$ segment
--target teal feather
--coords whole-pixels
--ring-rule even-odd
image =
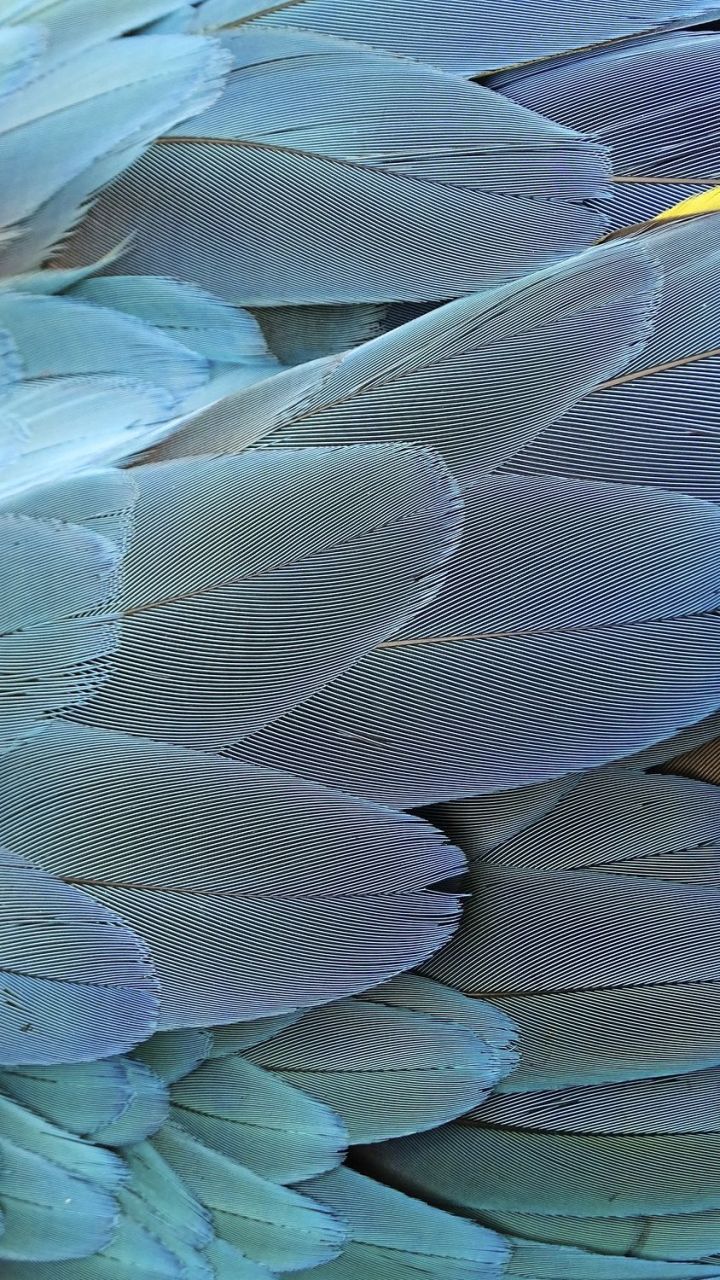
[[[40,21],[49,34],[53,53],[57,61],[72,53],[96,46],[107,40],[159,19],[163,16],[181,8],[181,0],[125,0],[121,7],[108,0],[3,0],[0,4],[0,22],[11,25]]]
[[[345,1230],[340,1220],[325,1207],[303,1195],[260,1178],[236,1162],[198,1142],[174,1122],[165,1126],[152,1142],[210,1213],[216,1234],[250,1259],[272,1269],[292,1271],[319,1264],[337,1255],[345,1241]]]
[[[0,1088],[21,1103],[60,1127],[105,1146],[116,1146],[140,1140],[156,1130],[168,1115],[168,1102],[159,1080],[147,1069],[127,1058],[116,1058],[89,1063],[76,1063],[72,1065],[18,1067],[0,1072]]]
[[[432,1128],[476,1106],[515,1061],[466,1026],[401,1007],[349,1000],[304,1015],[297,1023],[271,1040],[248,1051],[249,1059],[332,1108],[347,1123],[351,1143],[373,1142],[406,1133]]]
[[[344,1217],[348,1222],[349,1241],[341,1256],[317,1270],[318,1280],[386,1280],[416,1280],[420,1276],[432,1280],[474,1280],[479,1276],[494,1280],[503,1274],[510,1253],[501,1238],[493,1232],[461,1218],[457,1218],[347,1169],[342,1169],[307,1184],[308,1191]],[[302,1272],[302,1280],[306,1280],[315,1272]]]
[[[120,1161],[109,1152],[83,1142],[0,1095],[0,1123],[3,1129],[0,1144],[0,1202],[4,1215],[4,1231],[0,1239],[0,1259],[22,1261],[79,1258],[92,1254],[108,1242],[114,1229],[117,1212],[114,1194],[122,1183],[124,1172]]]
[[[153,1036],[137,1047],[134,1054],[135,1059],[143,1063],[170,1086],[194,1070],[212,1054],[213,1038],[210,1032],[202,1028],[189,1028],[181,1030],[161,1032]]]
[[[345,1125],[332,1109],[272,1073],[263,1070],[237,1054],[206,1063],[171,1088],[172,1116],[191,1134],[204,1143],[271,1181],[287,1184],[302,1181],[336,1167],[343,1161],[349,1137]]]
[[[715,1280],[718,1274],[717,1265],[711,1262],[705,1265],[667,1261],[653,1262],[645,1259],[608,1257],[574,1248],[551,1246],[518,1240],[514,1242],[514,1248],[506,1275],[513,1280],[598,1280],[708,1280]]]

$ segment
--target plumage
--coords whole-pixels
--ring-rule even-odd
[[[4,389],[3,402],[9,425],[8,455],[0,487],[0,498],[6,503],[26,489],[71,476],[73,472],[120,460],[167,434],[171,423],[190,394],[208,380],[208,362],[200,355],[138,319],[89,304],[52,296],[0,293],[0,326],[4,326],[14,346],[20,374]]]
[[[456,485],[436,455],[404,447],[391,447],[254,453],[239,457],[195,459],[139,468],[132,472],[140,493],[122,577],[120,648],[106,693],[91,702],[82,722],[206,749],[219,749],[277,719],[398,629],[439,591],[444,567],[459,539],[461,516]],[[299,591],[307,602],[301,618],[296,606]]]
[[[0,846],[0,1273],[16,1280],[310,1280],[703,1280],[720,1279],[718,907],[718,397],[720,214],[714,210],[719,7],[708,0],[483,4],[478,0],[280,0],[0,0]]]
[[[345,354],[289,371],[196,415],[154,452],[154,457],[174,457],[220,450],[238,451],[258,442],[276,448],[410,440],[439,448],[461,486],[467,487],[511,457],[599,383],[619,372],[646,338],[659,275],[640,241],[607,246],[501,289],[460,300],[422,316]]]
[[[74,228],[95,191],[129,165],[162,130],[206,107],[219,92],[227,62],[217,42],[173,36],[112,40],[112,25],[118,24],[117,7],[105,2],[94,6],[99,20],[93,36],[89,0],[79,0],[77,15],[71,16],[62,2],[54,6],[61,23],[68,22],[67,28],[35,27],[50,46],[38,49],[25,80],[4,96],[0,127],[0,156],[6,181],[0,201],[0,225],[12,231],[12,238],[0,250],[0,269],[5,276],[33,269]],[[132,20],[127,4],[120,22]]]
[[[135,231],[122,263],[107,270],[164,275],[171,271],[240,305],[327,304],[442,299],[500,284],[586,248],[603,233],[605,219],[585,202],[607,193],[607,159],[601,147],[577,134],[553,125],[485,88],[438,69],[323,35],[253,24],[222,39],[233,66],[218,104],[169,131],[103,194],[61,257],[64,265],[96,259]],[[290,204],[280,194],[289,186],[294,194]]]
[[[171,1088],[172,1115],[190,1134],[271,1181],[287,1184],[306,1180],[335,1167],[343,1160],[347,1148],[348,1134],[337,1105],[332,1109],[284,1081],[281,1075],[267,1072],[239,1055],[233,1054],[204,1064]]]
[[[318,1202],[293,1190],[263,1180],[236,1162],[199,1142],[175,1123],[165,1126],[153,1141],[156,1148],[170,1163],[209,1211],[216,1233],[254,1261],[280,1271],[295,1271],[327,1261],[338,1254],[345,1240],[345,1230],[340,1218]]]
[[[248,1059],[330,1106],[346,1122],[351,1143],[372,1142],[434,1127],[474,1107],[511,1066],[513,1058],[498,1051],[470,1029],[404,1008],[350,999],[304,1015],[294,1026],[247,1052]]]
[[[0,1003],[0,1062],[6,1064],[84,1061],[125,1050],[152,1033],[157,1023],[158,1001],[157,983],[146,944],[112,912],[71,884],[67,884],[5,849],[0,855],[3,891],[0,912],[0,968],[2,972],[2,999]],[[103,973],[103,984],[96,983],[99,971]]]
[[[662,265],[663,283],[650,337],[642,350],[633,353],[622,374],[605,382],[501,466],[502,470],[526,474],[553,472],[582,478],[655,485],[719,501],[717,458],[720,447],[720,431],[716,411],[720,340],[720,214],[709,214],[703,217],[661,225],[638,237]]]
[[[257,24],[268,28],[280,23],[295,29],[320,31],[390,49],[394,53],[422,59],[466,75],[547,57],[571,49],[601,43],[668,26],[706,22],[718,17],[718,8],[707,0],[664,0],[660,3],[641,0],[620,4],[612,0],[591,11],[573,0],[560,11],[546,0],[521,2],[510,21],[507,10],[494,2],[479,9],[473,1],[458,6],[447,0],[436,0],[419,6],[414,0],[386,0],[358,9],[351,0],[280,0],[280,4],[268,4],[261,0],[203,0],[190,24],[193,29],[210,30]]]
[[[83,1142],[37,1116],[0,1094],[0,1201],[4,1215],[3,1232],[0,1238],[0,1261],[41,1261],[53,1259],[76,1259],[91,1255],[109,1242],[115,1226],[116,1206],[113,1195],[122,1183],[123,1164],[110,1152]]]
[[[458,919],[457,897],[431,888],[463,867],[461,854],[424,822],[272,771],[262,771],[214,756],[128,735],[61,724],[0,760],[0,826],[11,846],[45,868],[86,888],[92,897],[118,914],[147,941],[161,987],[161,1028],[234,1021],[326,1001],[367,987],[419,962],[448,939]]]
[[[516,1241],[507,1275],[525,1280],[699,1280],[703,1277],[713,1280],[717,1277],[717,1265],[711,1262],[705,1266],[691,1263],[655,1262],[632,1257],[619,1259],[605,1257],[570,1247],[564,1248]]]
[[[440,597],[405,629],[292,713],[235,746],[230,754],[253,764],[281,768],[390,804],[411,806],[522,785],[583,769],[632,752],[709,713],[717,704],[717,647],[720,634],[712,545],[720,529],[717,506],[650,489],[571,482],[549,477],[497,477],[466,493],[465,534]],[[563,697],[569,683],[574,696]]]
[[[480,1274],[490,1280],[503,1274],[508,1255],[507,1247],[498,1235],[464,1219],[457,1218],[349,1170],[341,1169],[313,1181],[307,1187],[316,1197],[344,1216],[348,1223],[349,1242],[341,1256],[317,1270],[319,1280],[385,1280],[390,1273],[399,1280],[414,1280],[419,1276],[439,1280],[472,1280]]]
[[[612,149],[613,197],[604,209],[614,229],[644,222],[711,184],[718,169],[717,134],[711,118],[698,130],[698,117],[704,121],[717,95],[720,43],[718,33],[680,31],[593,50],[567,58],[509,70],[489,80],[493,87],[521,105],[571,128],[588,133]]]
[[[0,1072],[0,1089],[55,1124],[103,1146],[117,1147],[140,1141],[156,1131],[168,1116],[169,1100],[163,1083],[152,1071],[132,1059],[115,1057],[96,1062],[76,1063],[70,1066],[43,1067],[35,1065]]]
[[[104,537],[81,526],[12,513],[0,516],[0,552],[3,558],[4,574],[0,596],[0,683],[3,705],[0,714],[0,750],[5,751],[22,738],[33,735],[62,711],[87,700],[109,674],[108,659],[117,646],[119,636],[116,607],[120,558],[116,547]]]

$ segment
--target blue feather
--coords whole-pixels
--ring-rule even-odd
[[[601,5],[590,8],[580,0],[567,0],[561,9],[550,0],[517,0],[511,11],[499,0],[490,0],[481,6],[474,0],[430,0],[419,5],[415,0],[390,0],[359,6],[355,0],[283,0],[273,5],[264,0],[206,0],[198,6],[194,29],[209,30],[246,24],[272,28],[275,24],[326,33],[388,49],[397,54],[421,59],[460,74],[471,75],[637,34],[661,27],[709,21],[718,15],[717,5],[708,0],[608,0]]]
[[[0,1002],[0,1061],[4,1064],[84,1061],[127,1049],[151,1033],[156,1024],[158,999],[155,979],[145,946],[115,915],[75,888],[22,861],[17,855],[2,852],[3,898],[0,913],[0,968],[3,974],[4,999]]]
[[[0,249],[0,265],[5,276],[33,269],[75,224],[98,185],[98,164],[104,183],[114,177],[162,131],[207,106],[219,92],[227,61],[217,43],[179,36],[148,37],[93,43],[87,36],[92,26],[87,13],[77,15],[83,26],[76,25],[67,2],[55,6],[62,20],[69,20],[71,41],[81,49],[53,49],[41,57],[32,77],[4,99],[0,127],[0,160],[6,178],[0,202],[0,226],[11,229],[14,237]],[[117,12],[117,6],[90,0],[98,14]],[[76,6],[89,11],[88,0],[77,0]],[[43,5],[45,20],[52,24],[52,16]]]
[[[233,70],[220,101],[189,123],[171,130],[101,197],[61,256],[64,266],[97,258],[135,231],[122,264],[105,270],[182,276],[238,305],[265,305],[443,299],[508,281],[579,251],[602,235],[605,220],[586,202],[607,192],[607,159],[602,147],[514,105],[507,98],[433,68],[309,33],[255,27],[223,42],[233,56]]]
[[[389,804],[411,806],[534,783],[626,756],[715,710],[718,697],[716,652],[720,630],[717,613],[720,516],[717,506],[657,490],[564,481],[555,477],[504,477],[486,481],[467,493],[464,540],[440,597],[413,623],[293,712],[239,743],[228,754],[252,764],[284,769]]]
[[[716,501],[720,500],[720,410],[720,214],[711,215],[658,227],[635,241],[644,243],[663,267],[663,283],[650,337],[642,350],[634,352],[622,374],[605,382],[504,464],[502,470],[526,474],[551,471],[581,478],[656,485]]]
[[[119,914],[148,941],[161,984],[164,1028],[248,1019],[327,1001],[368,987],[420,962],[451,936],[458,917],[458,898],[428,888],[462,869],[461,857],[429,824],[271,771],[258,771],[214,756],[140,738],[66,725],[53,726],[0,760],[0,827],[11,845],[56,873],[65,875]]]
[[[82,716],[83,722],[192,746],[219,748],[267,724],[314,692],[399,628],[438,593],[446,563],[458,539],[461,515],[455,484],[435,454],[392,445],[380,447],[248,453],[240,457],[191,459],[133,470],[140,492],[133,532],[123,566],[121,646],[107,690]],[[306,600],[302,618],[297,617],[297,592]]]
[[[607,211],[614,228],[626,227],[649,219],[715,181],[720,168],[720,138],[711,115],[720,90],[720,36],[709,33],[684,33],[655,37],[533,67],[513,70],[495,77],[490,83],[515,101],[568,127],[586,132],[612,148],[613,200]]]

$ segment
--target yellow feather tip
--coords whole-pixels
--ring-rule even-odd
[[[652,222],[662,222],[694,215],[720,211],[720,186],[717,186],[685,199],[657,215]]]

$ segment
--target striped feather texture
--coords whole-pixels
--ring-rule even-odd
[[[210,755],[131,736],[66,725],[54,726],[0,761],[3,776],[0,827],[12,847],[50,871],[86,888],[92,897],[119,914],[147,940],[161,985],[161,1026],[167,1028],[233,1021],[325,1002],[369,987],[420,962],[446,941],[457,923],[460,905],[456,896],[431,888],[463,868],[462,855],[425,822],[271,771],[260,771]]]
[[[3,889],[0,910],[0,970],[2,974],[2,998],[0,1002],[0,1060],[2,1064],[80,1062],[125,1050],[151,1034],[156,1024],[158,1004],[157,985],[146,945],[112,912],[70,884],[66,884],[5,849],[0,856]]]
[[[614,244],[500,289],[455,302],[418,318],[346,354],[289,371],[194,416],[153,454],[160,459],[221,450],[239,451],[254,443],[277,448],[410,440],[439,448],[462,487],[467,487],[511,457],[597,385],[620,371],[646,339],[658,280],[657,272],[640,241]]]
[[[295,711],[234,747],[231,755],[256,765],[277,767],[390,804],[409,806],[529,784],[627,755],[712,711],[717,704],[718,597],[712,545],[720,532],[717,506],[646,488],[582,484],[549,477],[490,479],[466,494],[465,534],[442,594],[413,623]]]
[[[0,596],[0,647],[2,706],[0,713],[0,751],[6,751],[19,741],[40,731],[56,715],[89,699],[110,673],[108,661],[118,644],[117,605],[120,559],[118,549],[103,536],[79,525],[15,514],[0,515],[0,552],[3,560],[4,574]]]
[[[219,103],[167,134],[102,195],[61,258],[65,265],[96,259],[135,232],[121,265],[107,269],[154,274],[175,272],[237,304],[263,306],[442,299],[503,283],[581,250],[601,236],[606,220],[586,202],[607,193],[607,156],[597,144],[521,109],[503,96],[442,71],[317,34],[253,26],[222,41],[232,58],[232,72]],[[292,203],[281,196],[290,187]]]
[[[283,0],[272,5],[261,0],[203,0],[191,24],[194,29],[213,30],[251,25],[272,26],[279,22],[294,29],[319,31],[393,50],[396,54],[422,59],[465,75],[469,75],[554,55],[572,49],[603,43],[666,26],[706,22],[718,16],[718,8],[708,0],[632,0],[621,4],[611,0],[592,10],[571,0],[560,11],[546,0],[522,0],[513,10],[511,22],[507,9],[494,0],[489,5],[469,0],[459,5],[443,0],[420,3],[416,0],[387,0],[359,8],[350,0]]]
[[[192,459],[134,469],[132,473],[140,493],[122,581],[120,643],[108,689],[82,714],[82,722],[205,749],[219,749],[277,719],[397,631],[439,592],[446,564],[460,536],[462,513],[456,485],[437,455],[407,447],[384,447],[248,453],[241,457]],[[299,616],[298,594],[305,600]]]
[[[505,72],[488,83],[523,106],[568,127],[588,133],[612,148],[613,200],[605,209],[615,230],[651,219],[677,202],[714,183],[720,170],[717,133],[711,115],[720,85],[720,37],[714,32],[679,32],[600,49],[574,57]]]
[[[0,269],[5,276],[34,269],[76,225],[96,191],[138,157],[160,132],[207,106],[219,93],[228,63],[217,42],[179,36],[152,36],[123,40],[107,39],[118,20],[118,7],[105,0],[77,0],[75,16],[68,4],[24,6],[29,11],[37,7],[43,27],[33,28],[50,47],[38,49],[29,74],[14,78],[15,92],[4,96],[0,124],[0,159],[6,179],[0,202],[0,223],[12,236],[0,249]],[[91,13],[94,7],[99,19],[93,36]],[[52,23],[52,8],[56,11],[64,30]],[[122,6],[126,21],[133,22],[127,5]]]

